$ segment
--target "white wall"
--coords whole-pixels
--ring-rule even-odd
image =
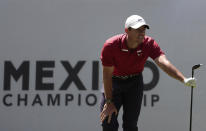
[[[124,32],[124,24],[125,20],[129,15],[136,14],[143,16],[151,28],[146,33],[154,38],[165,52],[169,60],[188,77],[191,76],[191,68],[194,64],[201,63],[206,64],[205,53],[206,46],[205,41],[206,28],[205,24],[206,22],[205,11],[206,1],[202,0],[191,1],[185,0],[149,0],[139,1],[129,0],[125,1],[121,0],[74,0],[7,0],[1,0],[0,3],[0,85],[0,129],[3,131],[62,131],[101,130],[99,118],[99,112],[100,92],[92,90],[92,61],[99,61],[99,57],[102,46],[105,40],[111,36]],[[177,81],[172,79],[160,70],[160,79],[156,87],[152,90],[145,93],[147,97],[147,105],[142,108],[139,124],[140,130],[153,131],[165,130],[170,131],[178,130],[185,131],[189,130],[189,121],[190,89]],[[198,80],[198,87],[194,92],[194,109],[193,130],[198,131],[202,131],[206,129],[205,123],[206,119],[206,115],[205,111],[206,105],[205,99],[206,93],[204,82],[206,75],[205,66],[194,74]],[[21,89],[22,85],[20,78],[17,83],[12,77],[11,82],[11,90],[6,92],[3,88],[5,67],[5,61],[10,61],[17,68],[25,61],[29,61],[30,65],[29,72],[29,91],[24,91]],[[74,67],[78,61],[82,60],[86,62],[79,72],[78,75],[87,90],[85,91],[79,91],[73,82],[67,90],[62,91],[58,90],[68,75],[61,63],[62,60],[66,60]],[[36,61],[46,61],[50,60],[55,63],[55,67],[45,69],[53,72],[53,77],[43,79],[45,83],[54,83],[54,90],[48,91],[35,91]],[[61,106],[47,106],[46,101],[48,94],[55,95],[59,93],[61,97]],[[88,106],[85,102],[86,96],[91,93],[97,95],[97,103],[93,106]],[[28,96],[28,106],[17,105],[17,97],[19,93],[23,97],[26,93]],[[31,104],[36,94],[39,94],[44,104],[41,106],[37,103],[34,107]],[[156,94],[161,98],[152,108],[150,99],[152,94]],[[74,96],[74,100],[70,102],[67,107],[64,103],[66,93]],[[5,100],[12,103],[14,104],[8,107],[3,104],[3,98],[8,94],[14,95]],[[152,79],[150,70],[145,69],[144,74],[145,81]],[[100,67],[99,82],[99,89],[101,86],[101,69]],[[79,95],[81,95],[81,105],[77,105]],[[91,96],[90,103],[94,100]]]

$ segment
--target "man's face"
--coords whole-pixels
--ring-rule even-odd
[[[131,28],[131,30],[128,30],[127,33],[129,38],[133,41],[138,43],[142,43],[144,39],[146,28],[144,25],[140,27],[141,28],[135,29]]]

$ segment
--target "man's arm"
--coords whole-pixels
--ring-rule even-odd
[[[184,79],[185,79],[184,75],[173,65],[171,63],[166,57],[165,55],[161,55],[154,60],[157,65],[165,72],[170,76],[184,83]]]
[[[170,62],[166,57],[165,55],[161,55],[154,60],[157,65],[165,72],[170,76],[178,80],[183,83],[187,86],[192,87],[190,86],[195,87],[196,87],[196,79],[194,78],[185,78],[183,74],[173,65]]]
[[[104,88],[104,92],[106,100],[104,107],[100,115],[100,120],[103,122],[106,118],[108,115],[108,118],[107,122],[110,123],[112,116],[112,115],[114,112],[117,116],[118,112],[115,106],[112,101],[112,76],[114,68],[113,66],[109,67],[110,66],[103,66],[103,78]]]
[[[103,66],[103,76],[104,90],[105,97],[106,99],[110,99],[111,101],[112,97],[112,75],[114,68],[113,66],[109,67],[111,66]]]

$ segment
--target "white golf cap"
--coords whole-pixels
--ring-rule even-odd
[[[149,29],[149,25],[147,25],[145,21],[141,16],[137,15],[132,15],[128,17],[125,23],[125,28],[129,28],[130,27],[134,29],[137,29],[142,26],[145,25],[147,29]]]

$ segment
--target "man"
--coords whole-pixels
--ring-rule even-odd
[[[124,131],[138,131],[137,123],[140,112],[143,93],[143,83],[142,72],[146,61],[148,57],[151,57],[160,68],[170,76],[178,80],[183,83],[187,86],[192,86],[196,87],[196,80],[193,78],[187,78],[177,69],[170,62],[166,57],[164,53],[158,45],[153,38],[145,35],[146,29],[149,29],[149,25],[147,25],[144,19],[140,16],[136,15],[131,15],[133,16],[128,17],[125,24],[125,34],[117,35],[107,40],[103,47],[101,54],[101,59],[103,67],[103,77],[104,91],[101,104],[101,111],[100,118],[102,122],[103,131],[118,131],[119,123],[118,125],[117,117],[121,106],[123,106],[123,124],[122,126]]]

